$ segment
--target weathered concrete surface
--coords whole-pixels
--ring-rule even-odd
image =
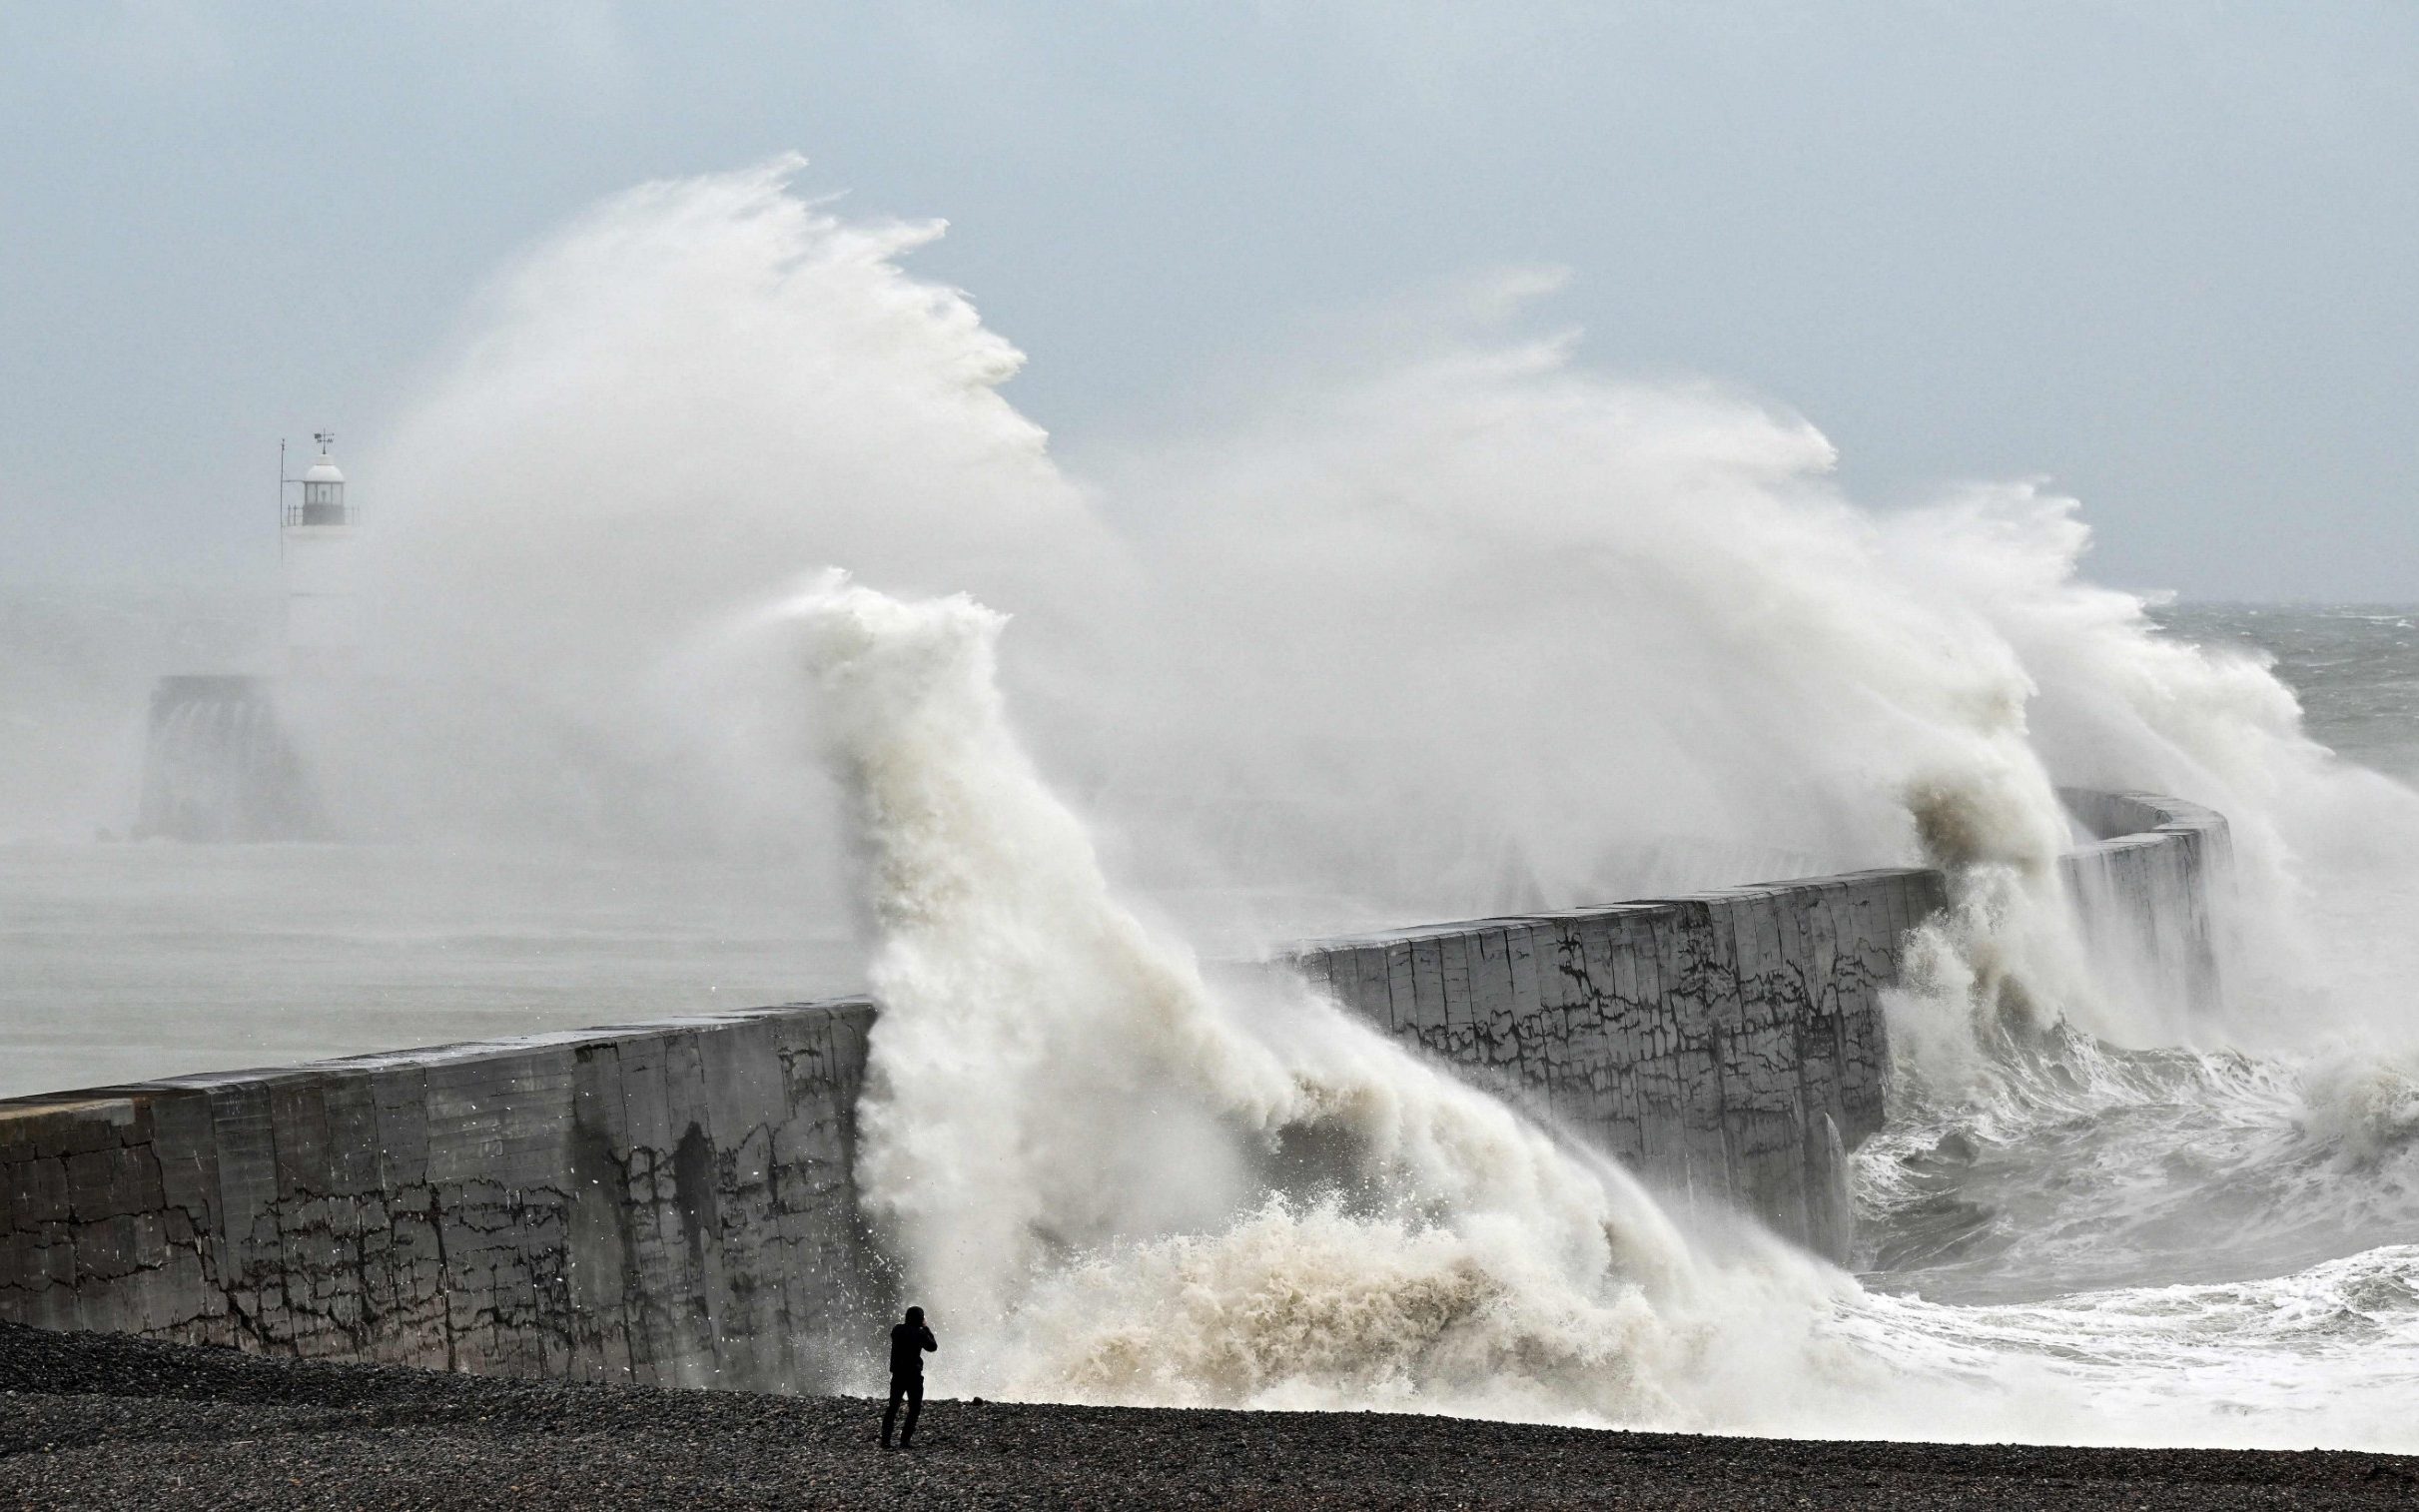
[[[1545,1112],[1681,1199],[1742,1207],[1788,1237],[1833,1257],[1846,1257],[1851,1232],[1846,1152],[1883,1125],[1887,1048],[1877,992],[1897,979],[1904,934],[1947,903],[1943,876],[1924,870],[1885,870],[1553,915],[1512,918],[1301,946],[1293,959],[1361,1015]]]
[[[852,1000],[0,1102],[0,1318],[55,1328],[108,1330],[305,1356],[397,1361],[491,1374],[784,1389],[839,1386],[888,1298],[854,1187],[856,1110],[874,1004]],[[1817,1251],[1844,1258],[1850,1239],[1846,1154],[1883,1125],[1888,1056],[1879,992],[1898,978],[1907,933],[1948,901],[1938,872],[1898,869],[1733,889],[1697,897],[1462,924],[1301,946],[1288,961],[1368,1020],[1542,1111],[1689,1202],[1736,1205]],[[2102,836],[2066,862],[2094,947],[2170,974],[2186,996],[2216,992],[2210,901],[2224,885],[2224,821],[2202,809],[2138,795],[2068,795],[2084,825]]]
[[[1948,905],[1946,878],[1936,870],[1898,869],[1786,882],[1581,912],[1492,920],[1303,945],[1293,957],[1306,973],[1368,1019],[1545,1112],[1684,1202],[1734,1205],[1816,1252],[1845,1261],[1852,1243],[1847,1153],[1882,1127],[1888,1054],[1879,990],[1898,981],[1908,931]],[[2212,811],[2165,797],[2069,789],[2060,793],[2079,825],[2096,837],[2060,859],[2063,878],[2104,984],[2179,1016],[2216,1003],[2220,987],[2215,919],[2227,898],[2229,853],[2226,821]]]
[[[2061,858],[2061,870],[2098,980],[2108,990],[2159,1015],[2172,1029],[2221,1002],[2222,980],[2217,940],[2232,902],[2230,834],[2223,816],[2200,806],[2157,795],[2066,789],[2060,795],[2079,823],[2098,839],[2076,846]]]
[[[304,1356],[394,1361],[483,1373],[682,1385],[817,1386],[832,1381],[832,1328],[865,1312],[874,1281],[855,1218],[854,1112],[873,1005],[858,1000],[325,1063],[292,1070],[185,1078],[0,1105],[0,1316],[49,1327],[106,1330]]]

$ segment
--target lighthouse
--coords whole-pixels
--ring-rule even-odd
[[[153,693],[139,810],[131,832],[137,838],[161,836],[196,842],[285,841],[328,837],[317,790],[290,735],[290,715],[309,707],[309,691],[352,669],[357,638],[351,556],[358,513],[347,496],[347,480],[332,454],[334,432],[317,432],[319,453],[300,478],[289,477],[285,443],[280,444],[279,524],[286,593],[287,677],[218,672],[162,676]]]
[[[291,670],[304,675],[344,669],[353,659],[357,632],[351,558],[357,515],[347,498],[347,480],[332,455],[333,431],[316,432],[319,454],[300,479],[300,500],[282,499],[282,551],[287,592],[287,643]]]

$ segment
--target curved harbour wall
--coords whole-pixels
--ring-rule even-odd
[[[2059,859],[2064,884],[2102,986],[2178,1027],[2222,998],[2217,937],[2232,897],[2230,836],[2224,817],[2204,807],[2156,795],[2065,789],[2059,794],[2079,824],[2098,839],[2075,846]]]
[[[875,1004],[850,1000],[0,1101],[0,1317],[44,1326],[118,1331],[308,1356],[378,1359],[496,1374],[794,1389],[841,1384],[889,1290],[854,1189],[857,1099]],[[1879,992],[1897,979],[1907,931],[1947,903],[1942,874],[1904,868],[1307,944],[1287,960],[1346,1006],[1612,1152],[1683,1202],[1737,1206],[1815,1250],[1845,1259],[1851,1241],[1846,1154],[1882,1125],[1889,1059]],[[2092,835],[2064,863],[2093,951],[2204,1000],[2217,989],[2211,918],[2227,857],[2223,819],[2171,799],[2075,792],[2068,804]]]

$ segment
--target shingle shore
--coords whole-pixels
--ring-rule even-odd
[[[917,1450],[887,1454],[876,1444],[879,1402],[482,1379],[386,1366],[302,1363],[104,1335],[61,1335],[0,1324],[0,1507],[374,1507],[383,1512],[475,1506],[579,1509],[869,1506],[980,1507],[1993,1507],[2276,1508],[2410,1505],[2419,1487],[2419,1458],[2368,1455],[1812,1442],[1588,1431],[1385,1414],[1246,1413],[930,1402]]]

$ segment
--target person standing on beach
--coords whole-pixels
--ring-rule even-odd
[[[899,1438],[899,1448],[910,1448],[923,1400],[923,1353],[939,1348],[921,1307],[910,1306],[902,1322],[890,1330],[890,1393],[882,1430],[882,1445],[891,1448],[893,1426],[903,1395],[908,1403],[905,1424]]]

